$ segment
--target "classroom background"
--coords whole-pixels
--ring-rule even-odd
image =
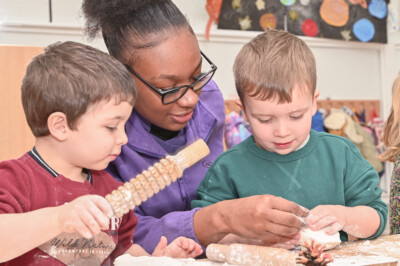
[[[70,40],[85,43],[106,51],[103,40],[99,38],[89,42],[83,31],[84,20],[80,12],[81,0],[0,0],[0,122],[1,126],[0,139],[0,160],[18,157],[33,145],[33,139],[25,121],[20,100],[19,89],[26,66],[31,58],[42,51],[43,47],[55,42]],[[400,3],[396,0],[392,0],[388,6],[387,29],[387,43],[345,41],[333,39],[301,36],[315,54],[317,65],[317,89],[321,91],[320,100],[328,100],[328,107],[339,102],[348,106],[368,109],[372,102],[375,113],[384,120],[389,114],[391,103],[391,86],[400,69]],[[231,105],[236,96],[232,71],[234,58],[243,45],[261,32],[218,29],[216,23],[211,26],[209,41],[205,35],[207,22],[209,17],[206,8],[207,0],[173,0],[188,18],[197,36],[202,51],[219,67],[214,77],[221,90],[229,108],[236,109]],[[385,163],[380,185],[384,191],[383,199],[387,199],[387,193],[389,189],[392,164]]]

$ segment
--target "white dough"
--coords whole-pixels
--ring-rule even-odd
[[[223,265],[223,264],[205,261],[197,261],[193,258],[183,259],[176,259],[168,257],[159,257],[143,256],[135,257],[128,254],[124,254],[116,258],[114,262],[114,266],[162,266],[187,266],[191,265],[196,266],[208,266]]]
[[[130,255],[126,254],[121,256],[117,257],[114,263],[114,266],[120,266],[133,265],[138,266],[159,265],[173,265],[175,266],[186,265],[185,262],[190,262],[195,260],[193,259],[183,260],[179,260],[173,259],[169,257],[154,257],[146,256],[134,257]]]
[[[336,233],[332,235],[329,235],[325,233],[325,229],[321,229],[316,231],[314,231],[308,228],[304,229],[302,229],[301,234],[300,245],[304,246],[305,242],[311,244],[311,243],[313,239],[315,243],[318,243],[324,246],[325,246],[325,250],[333,249],[341,243],[340,236],[339,232]]]

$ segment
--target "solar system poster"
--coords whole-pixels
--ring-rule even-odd
[[[299,36],[304,36],[337,39],[348,41],[387,43],[387,20],[389,0],[223,0],[218,23],[218,29],[225,29],[249,31],[263,31],[269,27],[275,29],[285,30]]]

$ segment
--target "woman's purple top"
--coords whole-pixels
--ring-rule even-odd
[[[144,119],[134,110],[126,125],[126,130],[128,137],[128,143],[122,147],[122,151],[119,157],[108,166],[107,170],[119,181],[126,182],[170,153],[186,146],[200,138],[206,142],[210,149],[210,154],[183,172],[183,177],[150,198],[134,210],[139,220],[134,235],[134,242],[140,245],[151,254],[162,236],[166,236],[169,242],[180,236],[185,236],[198,242],[193,226],[193,215],[199,208],[191,210],[191,202],[196,196],[196,190],[211,164],[223,151],[223,135],[225,116],[224,100],[220,91],[214,81],[210,81],[203,89],[198,103],[195,108],[192,118],[184,129],[180,131],[176,137],[163,141],[154,136],[150,132],[150,123]]]

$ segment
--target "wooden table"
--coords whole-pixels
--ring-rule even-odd
[[[328,264],[328,266],[345,266],[378,265],[391,266],[400,265],[400,240],[400,235],[386,235],[374,240],[362,240],[343,243],[338,247],[332,250],[328,251],[334,257],[334,262]],[[277,265],[286,266],[295,265],[295,258],[299,252],[294,250],[290,251],[281,249],[247,245],[252,248],[252,253],[246,254],[246,248],[243,248],[241,255],[249,259],[248,261],[242,260],[242,263],[230,264],[223,262],[219,262],[208,259],[201,259],[197,260],[189,259],[178,259],[154,257],[135,257],[125,254],[116,259],[116,265],[139,265],[156,266],[160,265],[189,266],[220,266],[235,265],[264,266],[268,265],[279,266]],[[229,246],[216,244],[217,247],[222,249],[231,248],[235,245],[237,245],[241,248],[246,245],[235,244]],[[261,262],[254,258],[260,257],[262,252],[265,260]],[[165,263],[159,261],[159,259],[166,259]],[[276,251],[283,254],[276,255]],[[259,253],[253,253],[255,249]],[[286,260],[283,259],[285,256]]]
[[[385,236],[381,236],[374,240],[362,240],[342,243],[340,246],[330,251],[329,252],[333,255],[334,261],[333,265],[400,265],[400,235],[387,235]],[[349,264],[353,262],[359,264]]]
[[[400,235],[385,235],[373,240],[361,240],[348,242],[344,242],[339,246],[327,252],[332,255],[334,262],[328,264],[329,266],[346,265],[356,266],[367,265],[380,265],[391,266],[400,265]],[[247,254],[243,256],[248,258],[255,257],[263,257],[263,262],[259,265],[295,265],[295,258],[297,255],[298,251],[287,252],[289,251],[279,249],[286,258],[285,262],[276,259],[275,251],[271,251],[271,248],[257,247],[257,251],[253,254],[254,250],[253,249],[251,255]],[[237,264],[234,265],[249,265],[253,266],[258,265],[256,260],[251,259],[246,262]],[[223,260],[226,264],[221,263],[220,265],[231,265],[225,262],[236,261],[238,259],[231,257]],[[217,248],[226,249],[234,246],[217,245]],[[234,249],[238,250],[237,247],[238,244],[234,244],[236,245]],[[228,252],[224,254],[232,254]],[[207,259],[206,261],[211,261]]]

